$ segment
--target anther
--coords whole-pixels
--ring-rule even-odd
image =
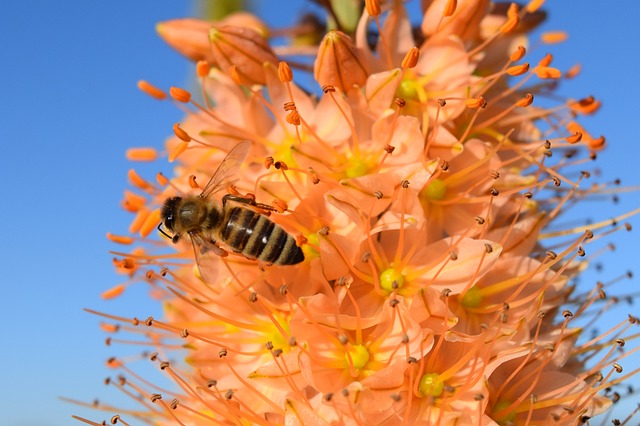
[[[523,195],[525,198],[530,199],[533,197],[533,193],[528,191],[527,193],[526,191]]]
[[[590,172],[586,171],[582,171],[580,172],[582,177],[586,179],[590,178],[591,175]]]
[[[218,353],[219,358],[221,358],[226,357],[228,352],[227,353],[227,349],[223,349],[225,348],[221,349],[220,349]]]
[[[273,199],[272,205],[278,213],[283,213],[287,211],[288,207],[287,203],[282,200],[277,199]]]
[[[546,256],[550,258],[551,260],[555,260],[557,258],[557,254],[553,251],[551,250],[547,250],[546,252]]]
[[[140,80],[137,84],[138,89],[157,100],[162,100],[166,99],[167,95],[164,91],[151,84],[144,80]]]
[[[389,153],[387,154],[392,154],[394,152],[395,148],[396,147],[387,144],[384,148],[385,152]]]
[[[414,364],[418,362],[418,360],[414,357],[408,357],[407,359],[407,363],[410,364]]]
[[[404,99],[400,98],[396,98],[395,97],[394,102],[398,108],[402,109],[403,108],[406,106],[406,102]]]
[[[338,339],[341,344],[346,345],[348,343],[348,339],[346,335],[340,334],[339,336],[338,334]]]
[[[265,343],[265,346],[267,350],[272,351],[274,348],[273,343],[270,341],[269,341]]]
[[[578,250],[577,252],[580,257],[584,257],[585,255],[585,251],[581,245],[579,248],[578,246]]]
[[[380,2],[377,0],[365,0],[365,5],[368,15],[374,17],[380,15],[381,11]]]
[[[291,336],[288,341],[288,345],[292,347],[297,346],[297,341],[295,337],[296,336]]]
[[[483,225],[485,222],[485,218],[478,216],[477,215],[474,219],[478,225]]]
[[[328,393],[324,395],[324,399],[327,401],[331,401],[331,400],[333,397],[333,393],[329,392],[331,393]]]
[[[564,318],[569,318],[573,317],[573,313],[572,312],[568,310],[564,310],[562,314]]]
[[[512,62],[516,62],[520,60],[524,57],[526,53],[526,48],[521,45],[519,45],[514,52],[510,55],[510,59]]]
[[[574,144],[581,141],[583,134],[580,132],[576,132],[570,136],[569,135],[566,139],[567,143]]]
[[[155,393],[151,395],[150,399],[152,403],[154,403],[158,400],[161,400],[163,395]]]
[[[414,68],[417,64],[420,56],[420,52],[418,48],[416,47],[412,47],[407,53],[403,59],[401,63],[401,67],[407,69]]]
[[[484,246],[485,244],[485,249],[486,253],[491,253],[493,252],[493,248],[491,244],[489,243],[485,243]]]
[[[456,261],[458,258],[458,254],[455,252],[451,252],[449,256],[452,261]]]
[[[555,186],[557,187],[561,186],[561,182],[559,178],[555,176],[551,176],[551,178],[553,181]]]
[[[409,187],[410,183],[407,179],[401,181],[401,186],[403,189],[407,189]]]
[[[286,163],[282,161],[278,161],[274,163],[274,166],[276,169],[285,171],[288,170],[288,167]]]
[[[285,111],[292,111],[296,110],[296,106],[294,102],[289,101],[284,103],[283,107]]]
[[[278,77],[282,83],[288,83],[292,81],[293,80],[293,76],[292,71],[288,64],[286,62],[282,61],[278,63]]]
[[[170,365],[169,361],[163,361],[162,363],[161,361],[160,368],[162,370],[164,370],[170,366]]]
[[[448,161],[444,160],[443,160],[439,166],[441,170],[445,171],[449,171],[448,170],[450,166],[450,163]]]
[[[441,296],[444,297],[449,297],[450,293],[451,295],[451,290],[447,288],[446,288],[441,291]]]
[[[380,191],[375,191],[373,194],[373,196],[377,199],[381,199],[383,197],[383,193]]]
[[[341,391],[342,394],[345,398],[349,396],[349,390],[347,388],[343,388]]]
[[[394,402],[398,402],[401,401],[401,396],[398,394],[393,393],[395,394],[390,394],[389,396]]]
[[[110,419],[110,423],[115,425],[116,424],[117,424],[120,418],[120,416],[119,415],[115,415]]]
[[[177,101],[183,103],[187,103],[189,102],[191,98],[191,93],[181,88],[176,87],[172,86],[169,92],[171,97]]]
[[[271,156],[269,156],[265,158],[264,165],[265,168],[268,169],[273,165],[274,165],[275,161],[273,157]]]
[[[615,340],[616,344],[620,347],[624,347],[625,345],[625,340],[620,338]]]
[[[516,105],[520,107],[527,107],[533,103],[534,97],[531,93],[526,93],[525,96],[516,102]]]
[[[499,178],[500,177],[500,173],[498,171],[491,169],[489,172],[489,176],[494,179],[494,180]]]
[[[224,396],[225,399],[229,400],[233,397],[234,391],[231,389],[227,391]]]
[[[329,234],[330,228],[329,226],[325,226],[319,229],[318,233],[323,236],[327,236]]]
[[[148,317],[145,321],[145,325],[150,326],[154,325],[153,324],[153,317],[149,316],[151,317]]]
[[[258,296],[257,292],[251,292],[249,296],[249,301],[253,303],[254,303],[258,300]]]
[[[371,252],[366,251],[361,255],[360,259],[363,263],[367,263],[371,258],[372,255]]]
[[[209,388],[217,386],[217,380],[212,379],[207,382],[207,387],[209,387]]]
[[[180,123],[174,123],[173,127],[173,131],[176,136],[177,137],[181,140],[185,142],[190,142],[192,139],[186,131],[180,127]]]
[[[480,96],[476,97],[478,98],[469,98],[465,100],[465,103],[468,108],[475,109],[483,109],[487,106],[487,102],[484,97]]]
[[[190,175],[188,178],[188,182],[190,187],[193,189],[198,189],[199,187],[195,175]]]
[[[281,354],[282,356],[283,350],[279,348],[279,349],[274,350],[273,353],[273,354],[276,358],[280,356]]]
[[[155,352],[151,354],[149,358],[151,360],[149,361],[155,362],[158,358],[159,354],[156,352]]]
[[[312,180],[313,185],[317,185],[320,181],[319,177],[317,173],[313,168],[309,167],[308,170]]]
[[[288,293],[288,289],[287,285],[282,285],[279,289],[279,293],[283,296],[287,294]]]
[[[323,93],[332,93],[336,91],[335,87],[332,85],[329,84],[322,86],[322,89]]]
[[[592,231],[590,230],[586,230],[585,233],[585,237],[588,239],[592,239],[594,235]]]
[[[405,344],[409,343],[409,336],[407,334],[403,333],[402,338],[402,343]]]
[[[623,370],[622,366],[620,364],[616,363],[615,363],[612,365],[615,370],[617,373],[621,373]]]
[[[490,192],[490,196],[491,195],[495,197],[499,195],[499,190],[498,190],[495,188],[491,188]]]
[[[180,335],[183,338],[185,338],[189,336],[189,333],[187,329],[185,328],[181,330]]]
[[[441,99],[437,99],[437,102],[440,107],[444,107],[446,106],[446,102],[445,99],[439,98]]]
[[[199,60],[196,64],[196,72],[198,77],[203,78],[208,76],[211,68],[210,64],[205,60]]]
[[[391,307],[395,307],[396,306],[400,303],[399,300],[394,298],[389,300],[389,304]]]
[[[174,410],[178,407],[179,403],[179,401],[175,398],[171,401],[170,406],[170,408]]]

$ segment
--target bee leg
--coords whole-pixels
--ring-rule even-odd
[[[267,217],[272,212],[277,210],[277,209],[269,205],[261,203],[257,203],[253,197],[230,194],[226,194],[222,199],[223,208],[228,200],[230,201],[248,205],[255,208],[262,210]]]

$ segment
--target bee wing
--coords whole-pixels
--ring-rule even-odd
[[[207,240],[199,234],[195,233],[191,233],[190,236],[199,273],[204,282],[209,284],[213,284],[217,278],[218,274],[219,257],[226,254],[223,249],[220,248],[212,242]]]
[[[230,151],[220,164],[203,190],[200,196],[205,198],[225,188],[237,180],[237,172],[240,166],[244,161],[252,144],[248,141],[242,141],[233,148]]]

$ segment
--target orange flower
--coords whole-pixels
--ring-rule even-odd
[[[338,424],[527,425],[547,423],[573,424],[606,411],[611,404],[605,389],[618,387],[637,372],[616,378],[626,355],[608,350],[624,344],[627,329],[638,322],[634,317],[590,341],[578,325],[599,312],[595,301],[605,297],[604,284],[586,294],[572,285],[586,265],[582,257],[602,225],[563,229],[556,219],[574,203],[609,188],[581,189],[583,158],[604,147],[604,137],[594,139],[576,120],[576,114],[593,114],[599,105],[592,97],[544,108],[535,97],[553,87],[551,81],[565,78],[552,64],[552,55],[536,58],[526,51],[527,34],[543,17],[534,2],[521,10],[517,5],[489,7],[487,0],[423,1],[422,34],[415,38],[403,2],[367,1],[353,33],[330,30],[305,61],[277,62],[275,54],[299,56],[311,52],[294,45],[272,48],[260,21],[247,15],[215,23],[194,20],[169,21],[158,28],[167,42],[197,63],[200,95],[175,87],[165,92],[143,81],[139,87],[155,99],[176,101],[188,116],[175,124],[164,153],[175,166],[175,175],[147,178],[132,169],[128,175],[134,191],[126,191],[122,206],[134,215],[128,236],[108,233],[111,242],[135,247],[117,255],[113,265],[130,280],[103,294],[116,299],[135,281],[146,283],[165,308],[162,318],[137,319],[97,313],[111,321],[102,328],[112,333],[137,332],[151,349],[151,358],[180,390],[161,390],[133,371],[127,358],[110,358],[108,365],[123,372],[122,380],[111,382],[125,393],[140,395],[141,410],[123,412],[120,419],[165,424]],[[260,250],[280,254],[283,240],[300,246],[305,259],[293,265],[272,265],[241,254]],[[318,94],[299,86],[296,65],[313,63]],[[212,189],[206,182],[231,151],[220,186]],[[155,149],[130,150],[132,160],[148,161],[160,156]],[[201,208],[178,203],[187,193]],[[547,242],[550,237],[577,235],[564,241]],[[149,235],[162,220],[158,235]]]

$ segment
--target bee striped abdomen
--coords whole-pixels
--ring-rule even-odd
[[[305,259],[301,249],[296,244],[295,239],[276,224],[264,216],[248,208],[230,207],[226,209],[225,226],[220,234],[220,239],[237,252],[250,259],[258,259],[269,264],[289,265],[299,263]]]

